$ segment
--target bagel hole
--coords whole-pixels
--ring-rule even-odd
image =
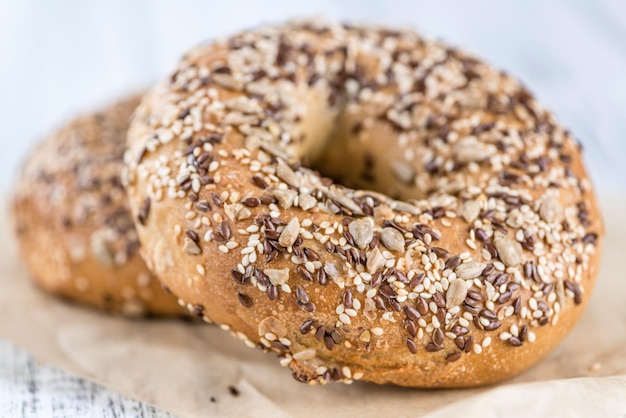
[[[343,112],[336,117],[332,126],[328,128],[320,149],[305,153],[302,165],[318,172],[324,177],[329,178],[337,184],[354,189],[370,190],[398,200],[421,199],[427,197],[427,193],[419,188],[416,181],[418,174],[416,161],[409,161],[401,153],[396,138],[398,134],[385,124],[377,123],[370,130],[363,127],[363,122]]]

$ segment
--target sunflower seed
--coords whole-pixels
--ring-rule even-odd
[[[453,147],[452,151],[456,160],[461,163],[480,162],[485,160],[493,154],[495,150],[487,145],[478,141],[476,137],[471,136],[460,139]]]
[[[272,333],[279,338],[281,338],[287,335],[287,329],[283,323],[274,316],[268,316],[261,321],[258,325],[258,332],[261,337],[268,333]]]
[[[193,240],[187,237],[185,237],[184,243],[183,245],[183,249],[187,254],[192,255],[198,255],[202,253],[202,251],[198,244]]]
[[[379,269],[385,265],[386,260],[378,248],[374,248],[367,257],[366,267],[368,272],[372,274],[379,270]]]
[[[289,278],[289,268],[282,269],[266,269],[263,271],[268,277],[270,281],[274,286],[278,286],[287,282]]]
[[[300,180],[294,171],[285,163],[280,159],[276,169],[276,175],[282,180],[289,185],[296,188],[300,187]]]
[[[296,240],[299,234],[300,230],[300,226],[298,218],[294,217],[284,228],[279,237],[278,241],[281,246],[288,248],[292,246]]]
[[[558,220],[562,212],[562,208],[560,203],[556,196],[552,195],[545,195],[541,202],[539,213],[542,219],[548,223],[552,223]]]
[[[363,215],[362,209],[350,198],[344,194],[340,188],[336,187],[326,188],[320,187],[320,190],[330,199],[335,201],[345,208],[349,210],[355,215]]]
[[[90,244],[91,252],[102,265],[109,267],[114,267],[114,255],[111,250],[107,241],[99,234],[93,234],[90,238]]]
[[[467,295],[467,286],[464,280],[458,279],[451,281],[448,288],[446,294],[446,309],[450,309],[461,304],[465,299]]]
[[[235,79],[231,74],[214,73],[212,76],[213,80],[219,85],[227,89],[238,91],[242,90],[244,84],[241,80]]]
[[[316,206],[317,202],[316,198],[307,193],[300,193],[299,197],[298,198],[299,202],[299,206],[304,210],[307,211],[311,209]]]
[[[460,215],[466,222],[471,223],[478,217],[480,210],[480,203],[475,200],[469,200],[462,204],[460,211]]]
[[[360,249],[364,249],[368,246],[371,241],[373,237],[373,225],[372,221],[370,217],[366,217],[361,219],[355,220],[350,223],[348,227],[349,231],[353,238],[355,243]]]
[[[391,227],[387,227],[382,230],[380,235],[381,241],[385,247],[392,251],[400,252],[404,252],[405,247],[405,243],[403,235],[396,229]]]
[[[522,260],[522,252],[521,245],[516,241],[500,233],[497,233],[494,239],[494,245],[497,251],[499,257],[504,264],[509,267],[516,266],[520,264]]]
[[[415,170],[413,166],[407,162],[400,160],[396,160],[391,164],[391,168],[396,179],[405,184],[412,184],[413,180],[415,177]]]
[[[298,193],[290,189],[276,189],[273,194],[282,208],[286,209],[291,208],[296,197]]]
[[[486,265],[482,263],[474,262],[464,263],[459,265],[455,270],[458,278],[463,279],[472,279],[480,276]]]

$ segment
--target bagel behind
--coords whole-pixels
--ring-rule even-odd
[[[34,281],[43,289],[66,299],[99,308],[109,312],[133,316],[149,314],[160,315],[180,315],[184,314],[173,295],[167,294],[153,274],[148,270],[138,252],[139,245],[132,216],[128,208],[126,195],[120,180],[126,133],[131,115],[139,102],[140,95],[120,101],[97,112],[77,118],[50,135],[37,144],[25,162],[14,191],[12,206],[21,255]]]

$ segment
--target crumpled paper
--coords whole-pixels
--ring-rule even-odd
[[[275,417],[340,416],[385,417],[416,416],[443,417],[459,415],[464,417],[569,416],[626,416],[626,276],[622,268],[626,250],[626,224],[623,220],[626,198],[609,198],[602,201],[607,229],[601,275],[587,312],[563,344],[538,365],[512,380],[490,387],[466,390],[417,390],[357,382],[352,385],[333,384],[322,387],[312,387],[294,382],[290,372],[280,366],[274,356],[247,347],[217,327],[177,320],[126,320],[65,303],[49,296],[32,285],[19,261],[8,215],[0,216],[0,234],[6,238],[0,241],[0,336],[21,346],[41,361],[96,382],[131,397],[181,416],[262,416]]]

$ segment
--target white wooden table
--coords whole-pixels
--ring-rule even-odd
[[[149,0],[93,2],[29,0],[0,0],[0,148],[0,189],[9,186],[22,156],[39,135],[82,109],[111,99],[128,90],[150,83],[170,68],[183,50],[201,40],[267,21],[279,21],[292,16],[323,15],[332,18],[411,24],[430,34],[464,47],[522,79],[547,107],[555,111],[557,115],[587,147],[587,158],[594,180],[603,192],[626,193],[626,166],[623,162],[626,143],[626,0],[546,0],[508,1],[482,0],[405,1],[319,0],[312,2],[290,2],[286,0],[269,0],[258,2],[153,1]],[[65,417],[88,416],[118,417],[171,416],[166,413],[118,395],[99,386],[43,365],[8,342],[0,340],[0,416],[31,417]]]
[[[64,417],[68,418],[85,417],[120,418],[124,417],[143,418],[151,417],[166,418],[173,417],[173,415],[105,389],[98,385],[48,366],[40,364],[30,355],[6,340],[0,340],[0,417]]]

